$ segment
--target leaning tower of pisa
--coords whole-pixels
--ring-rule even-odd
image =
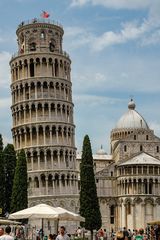
[[[27,22],[22,22],[18,27],[16,32],[18,45],[18,52],[12,58],[10,62],[11,72],[11,80],[12,106],[11,106],[13,122],[12,133],[15,150],[25,149],[27,159],[28,177],[28,195],[29,207],[39,203],[46,203],[55,206],[61,206],[73,211],[77,212],[79,207],[78,204],[78,173],[76,169],[75,127],[73,120],[72,86],[71,77],[71,61],[68,54],[64,52],[62,46],[63,30],[62,26],[49,20],[37,19]]]

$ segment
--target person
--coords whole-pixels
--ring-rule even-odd
[[[133,240],[135,240],[135,238],[138,234],[138,230],[137,229],[133,229],[133,238],[132,236]]]
[[[124,239],[127,240],[128,240],[129,233],[128,232],[125,226],[123,229]]]
[[[77,232],[77,236],[80,238],[82,234],[82,231],[80,227],[78,227]]]
[[[155,231],[156,240],[160,240],[160,225],[159,223]]]
[[[107,233],[105,228],[104,231],[104,240],[107,240]]]
[[[155,239],[155,234],[154,227],[152,225],[150,228],[150,239],[153,240]]]
[[[121,231],[117,231],[116,234],[116,240],[124,240],[124,234],[123,230],[119,230]]]
[[[63,226],[61,226],[59,232],[58,237],[57,235],[56,240],[70,240],[70,237],[67,235],[65,231],[65,227]]]
[[[0,235],[0,240],[14,240],[14,238],[10,235],[11,231],[11,227],[9,226],[8,225],[5,229],[5,233],[1,236]]]
[[[54,240],[53,234],[50,233],[48,237],[48,240]]]
[[[0,227],[0,235],[1,237],[4,233],[4,228],[2,227]]]
[[[55,240],[57,236],[56,234],[52,234],[50,233],[48,237],[48,240]]]
[[[129,235],[128,236],[128,240],[131,240],[133,235],[130,229],[128,229],[128,233]]]
[[[102,227],[100,230],[99,228],[98,235],[98,239],[103,240],[104,238],[104,233]]]
[[[143,233],[144,235],[144,230],[143,229],[139,229],[138,233],[135,237],[135,240],[143,240],[144,238]]]

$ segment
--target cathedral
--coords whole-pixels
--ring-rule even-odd
[[[17,152],[22,148],[26,151],[28,175],[28,195],[29,207],[41,203],[45,203],[50,205],[63,207],[74,212],[78,213],[79,209],[79,166],[81,159],[81,155],[76,152],[75,140],[74,107],[72,99],[71,60],[69,56],[63,49],[62,41],[64,32],[63,27],[59,24],[47,19],[34,19],[28,22],[22,22],[18,27],[16,32],[18,45],[18,49],[17,53],[13,55],[10,62],[11,74],[11,84],[12,104],[11,108],[13,121],[12,132],[14,147]],[[111,151],[110,155],[106,154],[102,147],[93,157],[96,183],[102,217],[102,227],[109,230],[113,229],[116,230],[121,227],[134,228],[145,227],[147,222],[160,217],[160,146],[160,140],[149,127],[147,123],[141,115],[135,110],[136,106],[132,98],[128,105],[128,109],[124,115],[120,118],[115,127],[111,132]]]
[[[112,129],[110,137],[111,143],[111,152],[108,156],[102,148],[98,151],[96,155],[93,155],[94,161],[96,183],[102,217],[103,228],[112,229],[116,230],[123,227],[126,227],[130,229],[134,229],[145,228],[150,220],[156,220],[160,218],[160,138],[154,135],[154,131],[150,129],[144,118],[135,110],[136,106],[132,98],[128,105],[128,110],[122,116],[117,123],[114,129]],[[80,160],[80,156],[78,156],[79,162]]]

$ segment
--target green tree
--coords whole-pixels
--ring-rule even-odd
[[[23,149],[18,153],[16,167],[15,172],[13,184],[12,194],[11,203],[11,212],[14,212],[27,208],[28,203],[27,192],[27,166],[25,153]]]
[[[5,180],[4,182],[5,177],[4,172],[4,163],[3,148],[3,139],[1,133],[0,135],[0,215],[3,215],[4,213],[4,209],[5,197],[4,192],[5,186],[4,188],[5,184]]]
[[[7,144],[7,146],[5,147],[3,152],[4,156],[4,160],[5,178],[5,213],[10,213],[11,196],[12,194],[13,182],[15,170],[16,164],[16,152],[15,152],[13,144]]]
[[[90,140],[88,135],[85,135],[83,143],[82,156],[80,168],[80,215],[84,217],[85,219],[85,223],[82,223],[82,226],[91,231],[91,239],[93,239],[93,231],[94,229],[98,230],[101,226],[102,222],[101,219],[101,215],[99,205],[95,180],[94,171],[93,161],[91,145]]]

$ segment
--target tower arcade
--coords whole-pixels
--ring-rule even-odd
[[[22,22],[18,27],[16,32],[18,44],[18,52],[12,58],[10,62],[11,72],[12,114],[13,123],[12,132],[15,150],[25,149],[27,158],[28,178],[28,187],[29,207],[40,202],[44,202],[55,206],[58,205],[69,209],[76,212],[78,209],[78,172],[76,168],[75,128],[73,117],[72,86],[70,73],[71,69],[71,61],[68,54],[62,50],[62,40],[64,32],[62,26],[56,23],[50,21],[35,19],[29,22]]]

